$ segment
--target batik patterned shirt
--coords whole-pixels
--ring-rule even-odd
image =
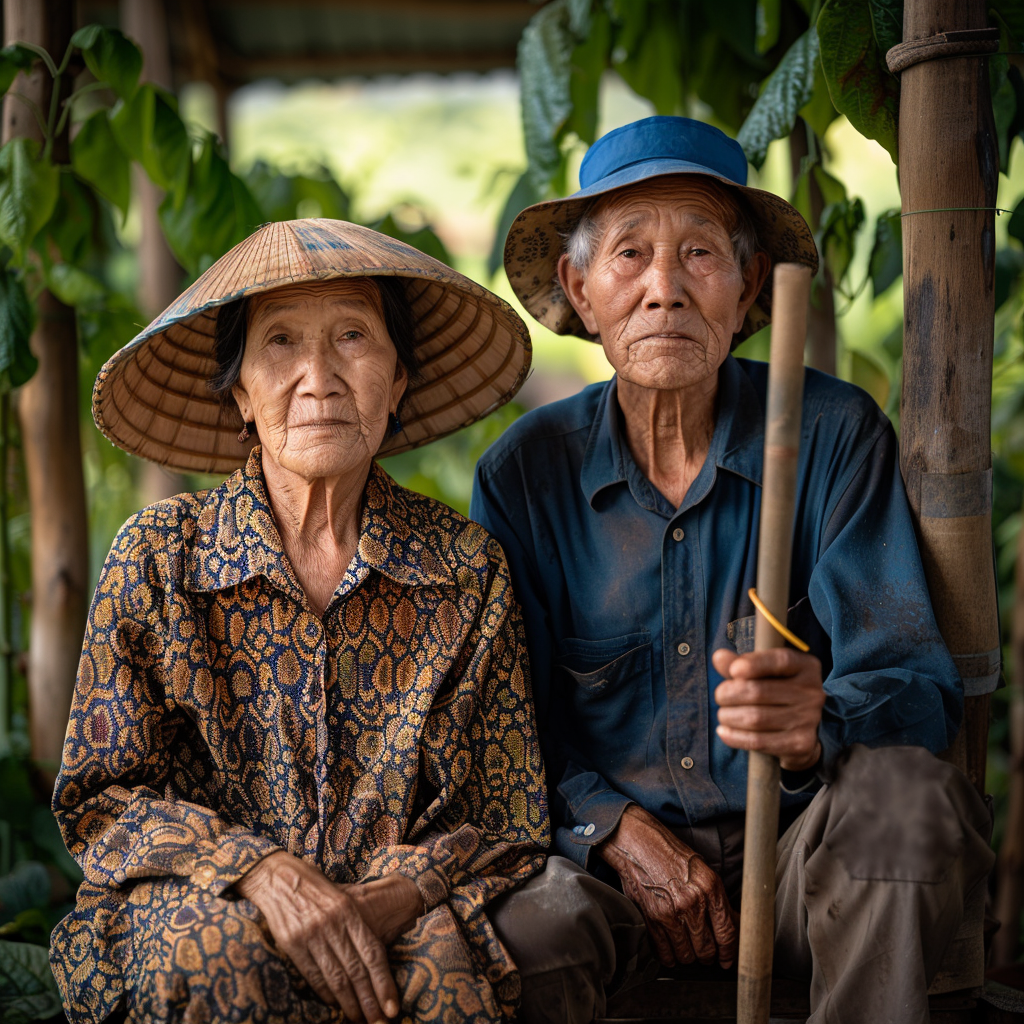
[[[69,849],[85,873],[76,909],[53,933],[51,957],[72,1021],[100,1021],[129,991],[132,964],[150,926],[155,936],[163,924],[138,913],[149,884],[173,877],[206,898],[237,900],[232,885],[264,856],[281,849],[315,864],[333,881],[350,883],[397,871],[416,881],[428,914],[441,907],[441,920],[403,940],[399,957],[425,967],[443,996],[455,932],[469,974],[485,989],[480,1004],[510,1015],[518,994],[518,976],[481,908],[540,869],[549,834],[542,765],[535,733],[521,620],[500,548],[484,530],[440,503],[400,488],[374,463],[366,485],[358,549],[322,618],[312,612],[285,554],[266,492],[258,446],[245,467],[211,492],[180,495],[139,512],[119,531],[93,599],[53,808]]]

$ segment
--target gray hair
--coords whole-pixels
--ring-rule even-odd
[[[585,207],[579,219],[571,229],[564,233],[564,251],[571,267],[584,274],[589,268],[602,234],[602,228],[597,217],[598,205],[603,197],[592,199]],[[729,194],[736,216],[736,222],[730,234],[734,256],[742,272],[760,248],[753,222],[745,204],[739,198]]]

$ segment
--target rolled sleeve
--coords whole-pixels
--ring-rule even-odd
[[[564,810],[563,825],[556,830],[555,847],[557,852],[583,867],[587,868],[592,848],[607,839],[616,830],[624,810],[634,801],[611,788],[599,774],[592,772],[583,772],[571,764],[558,788],[560,802]]]

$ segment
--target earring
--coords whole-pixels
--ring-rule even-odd
[[[237,436],[238,443],[243,444],[249,439],[250,435],[247,422]]]
[[[391,421],[390,434],[392,437],[397,435],[402,431],[403,427],[397,413],[389,413],[389,418]]]

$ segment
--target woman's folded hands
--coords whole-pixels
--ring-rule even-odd
[[[329,880],[318,868],[281,850],[263,859],[234,885],[235,891],[258,907],[278,948],[287,955],[324,1003],[340,1006],[347,1020],[377,1023],[398,1015],[400,1006],[385,947],[414,924],[425,908],[416,884],[404,875],[392,874],[368,883],[341,886]]]

